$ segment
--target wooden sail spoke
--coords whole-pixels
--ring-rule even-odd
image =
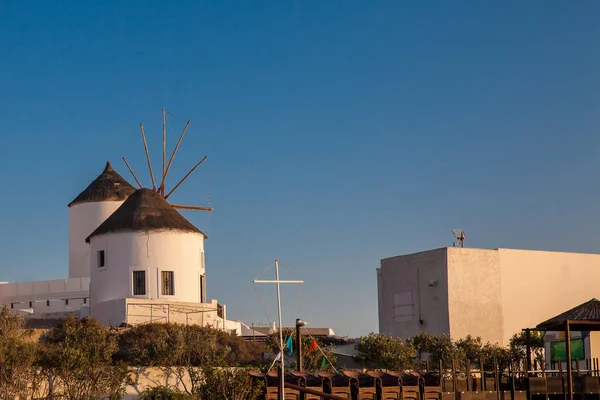
[[[122,158],[130,172],[134,178],[138,185],[141,190],[142,186],[140,182],[135,174],[129,164],[125,158],[126,157],[122,157]]]
[[[143,125],[144,124],[140,123],[140,126],[144,145],[147,161],[150,174],[152,182],[153,188],[156,191],[155,179],[154,178],[149,152],[146,139],[144,130]]]
[[[164,198],[167,199],[189,176],[195,169],[207,159],[207,156],[206,156],[200,160],[182,179],[178,182]],[[164,193],[164,189],[163,187],[163,191]]]
[[[212,207],[204,206],[194,206],[188,205],[176,204],[170,203],[171,206],[177,209],[190,210],[210,211],[214,211]]]
[[[166,165],[166,122],[165,111],[163,107],[162,109],[163,131],[163,154],[162,173],[162,177],[161,181],[162,183],[159,189],[162,195],[164,196],[164,184]]]
[[[188,120],[180,136],[173,152],[166,167],[161,184],[161,187],[164,188],[166,177],[169,171],[175,155],[186,132],[190,124],[190,121]]]

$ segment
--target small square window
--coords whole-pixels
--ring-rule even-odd
[[[172,271],[162,271],[161,275],[162,281],[162,295],[174,295],[174,272]]]
[[[133,271],[133,295],[145,295],[146,293],[146,286],[145,271]]]
[[[97,252],[97,267],[100,268],[105,267],[105,251],[103,250]]]

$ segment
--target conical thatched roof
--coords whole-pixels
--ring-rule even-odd
[[[105,168],[101,174],[83,191],[68,205],[70,207],[77,204],[89,202],[116,201],[124,200],[136,190],[133,186],[132,186],[118,173],[113,169],[109,161],[107,161]]]
[[[159,194],[152,190],[146,188],[137,190],[127,198],[127,200],[92,233],[85,239],[88,243],[91,237],[112,232],[127,231],[159,231],[172,230],[203,234],[206,239],[206,235],[185,218],[174,208]]]
[[[568,321],[576,321],[579,323],[585,324],[585,322],[600,322],[600,301],[594,298],[586,302],[558,315],[537,325],[537,328],[542,329],[547,329],[558,328],[564,325]]]

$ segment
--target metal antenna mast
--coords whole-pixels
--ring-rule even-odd
[[[466,238],[466,235],[464,231],[459,229],[453,229],[452,232],[454,236],[458,241],[461,248],[464,248],[464,242]]]

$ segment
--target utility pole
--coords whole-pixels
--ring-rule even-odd
[[[302,344],[300,328],[306,325],[305,324],[300,318],[296,318],[296,337],[297,369],[300,372],[304,371],[303,370],[303,357]]]

